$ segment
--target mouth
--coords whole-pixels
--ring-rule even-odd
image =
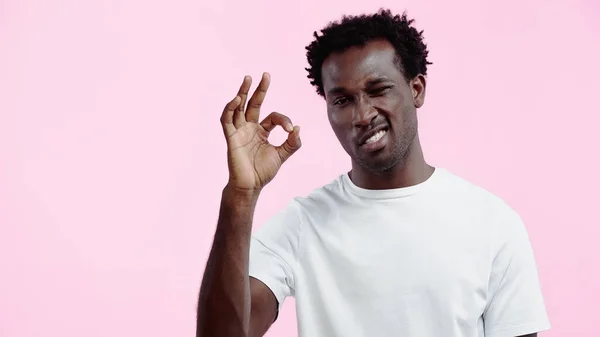
[[[388,130],[388,126],[384,126],[382,127],[378,127],[371,130],[367,132],[363,135],[360,138],[359,142],[359,146],[360,146],[378,141],[380,139],[386,134]]]
[[[369,152],[379,150],[385,146],[388,132],[388,128],[386,125],[385,127],[381,127],[371,130],[364,135],[360,138],[359,147],[363,150],[365,150]]]

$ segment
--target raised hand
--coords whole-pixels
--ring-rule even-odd
[[[226,105],[221,118],[221,122],[228,147],[229,187],[246,190],[254,190],[258,191],[273,179],[281,166],[287,159],[301,147],[301,141],[299,135],[299,126],[294,126],[288,117],[276,112],[272,113],[259,123],[260,108],[266,95],[270,82],[270,77],[269,73],[264,73],[259,85],[246,105],[246,101],[251,84],[251,78],[246,76],[235,98]],[[287,140],[279,146],[274,146],[268,142],[269,133],[277,126],[281,126],[288,134]]]

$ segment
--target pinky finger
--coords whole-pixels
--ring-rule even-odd
[[[224,130],[226,133],[235,130],[235,127],[233,123],[233,116],[236,108],[240,105],[241,101],[241,96],[237,96],[227,104],[224,109],[220,120]]]

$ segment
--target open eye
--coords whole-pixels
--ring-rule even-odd
[[[345,104],[348,100],[347,97],[340,97],[338,98],[333,101],[333,105],[341,105]]]

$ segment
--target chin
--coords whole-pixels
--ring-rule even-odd
[[[389,155],[382,158],[359,158],[355,159],[356,163],[367,171],[374,173],[383,173],[391,171],[405,165],[405,161],[403,160],[403,156],[399,155],[389,156]]]

